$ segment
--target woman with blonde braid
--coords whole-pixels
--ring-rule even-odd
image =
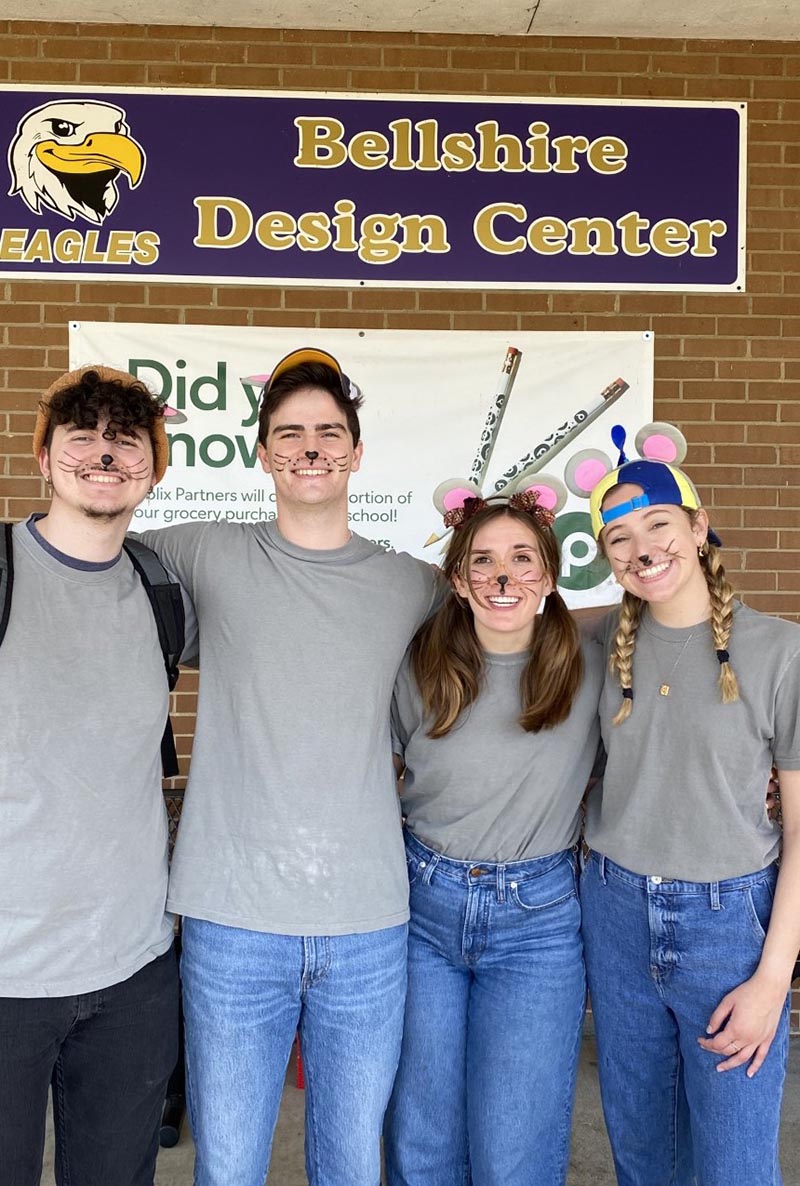
[[[734,599],[708,518],[688,477],[674,466],[650,460],[628,462],[601,480],[591,495],[592,528],[625,593],[619,616],[608,628],[609,667],[599,709],[608,761],[603,784],[588,800],[585,838],[591,850],[581,883],[586,958],[598,1043],[603,1105],[620,1186],[779,1186],[778,1127],[788,1043],[788,989],[800,941],[800,630],[797,625],[756,613]],[[764,793],[774,761],[780,772],[783,810],[782,861],[780,828],[768,815]]]
[[[564,1186],[569,1158],[570,1127],[585,990],[574,846],[579,835],[581,800],[598,746],[597,701],[603,677],[602,651],[596,643],[583,643],[556,586],[561,561],[551,516],[530,494],[516,494],[508,501],[466,500],[443,565],[452,590],[440,609],[418,632],[396,685],[393,719],[397,750],[405,767],[406,844],[410,882],[409,981],[400,1065],[385,1127],[387,1182],[396,1186]]]

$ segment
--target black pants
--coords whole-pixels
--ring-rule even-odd
[[[172,948],[125,981],[98,991],[61,998],[0,998],[0,1180],[3,1186],[39,1186],[42,1170],[48,1088],[52,1082],[56,1152],[56,1181],[59,1186],[152,1186],[165,1087],[177,1057],[178,974]]]

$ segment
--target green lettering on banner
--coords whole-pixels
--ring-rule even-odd
[[[261,384],[255,385],[244,380],[240,380],[241,384],[246,396],[250,410],[249,414],[241,422],[241,428],[247,428],[254,426],[257,422],[259,409],[263,387]]]
[[[153,391],[153,384],[144,379],[142,381],[163,403],[168,401],[172,391],[172,377],[167,367],[155,360],[143,358],[137,359],[132,358],[128,362],[128,372],[138,379],[142,370],[153,370],[160,377],[162,384],[161,391]]]
[[[256,467],[258,442],[237,434],[233,439],[223,434],[211,434],[197,441],[189,433],[180,433],[168,434],[170,449],[170,464],[181,464],[188,468],[194,468],[198,462],[213,469],[223,469],[240,462],[245,469],[251,470]]]
[[[131,358],[128,362],[128,371],[139,379],[163,402],[171,402],[171,406],[182,412],[186,407],[187,395],[187,376],[178,372],[186,368],[186,361],[180,358],[175,361],[175,375],[165,364],[154,359],[142,358]],[[216,373],[212,375],[199,375],[189,384],[188,399],[192,405],[202,411],[227,410],[226,390],[227,376],[227,367],[224,359],[216,362]],[[160,390],[156,390],[152,378],[143,372],[154,371],[161,383]],[[213,395],[203,390],[209,388],[213,391]]]

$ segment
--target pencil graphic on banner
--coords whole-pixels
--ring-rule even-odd
[[[620,398],[629,388],[629,384],[619,376],[583,408],[578,410],[572,417],[543,440],[528,454],[508,470],[495,484],[495,491],[500,492],[515,478],[525,470],[533,474],[543,468],[564,448]]]
[[[522,356],[522,351],[509,345],[502,365],[493,402],[487,415],[476,455],[472,465],[469,480],[480,486],[490,462],[502,421],[511,393]],[[429,536],[424,545],[426,547],[447,537],[451,533],[449,529],[441,534],[434,532]]]
[[[488,468],[508,401],[509,400],[521,359],[521,351],[510,345],[507,351],[501,370],[494,400],[486,418],[477,453],[475,457],[469,477],[477,486],[481,484]]]

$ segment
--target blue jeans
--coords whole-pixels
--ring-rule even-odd
[[[306,1171],[311,1186],[378,1186],[380,1174],[379,1144],[382,1122],[399,1056],[406,985],[407,926],[332,937],[284,935],[251,931],[190,918],[184,919],[182,967],[186,1040],[187,1094],[196,1151],[195,1186],[263,1186],[294,1032],[299,1028],[306,1080]]]
[[[788,996],[781,1024],[761,1070],[749,1080],[744,1066],[720,1074],[715,1069],[722,1058],[703,1050],[697,1043],[721,998],[756,971],[771,911],[776,872],[774,866],[743,877],[712,883],[687,882],[636,875],[593,852],[587,863],[581,883],[585,950],[596,1033],[603,1108],[620,1186],[779,1186],[778,1139],[780,1105],[788,1051]]]
[[[52,1085],[55,1138],[55,1179],[59,1186],[152,1186],[157,1152],[159,1127],[167,1082],[178,1055],[178,971],[173,947],[122,982],[97,990],[65,997],[0,998],[0,1181],[3,1186],[40,1186],[49,1089]]]
[[[401,1060],[384,1131],[387,1179],[392,1186],[561,1186],[566,1176],[578,1051],[585,1001],[585,982],[573,853],[561,852],[539,859],[502,865],[455,861],[439,855],[407,833],[407,851],[411,890],[411,920],[409,932],[409,985]]]

